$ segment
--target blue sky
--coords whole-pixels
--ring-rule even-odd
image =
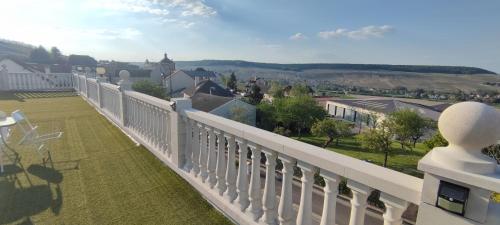
[[[413,1],[391,0],[223,0],[17,0],[2,2],[2,12],[0,16],[0,37],[48,47],[57,46],[65,53],[88,54],[98,59],[109,59],[129,61],[159,60],[165,51],[175,60],[220,59],[238,59],[265,62],[298,63],[319,62],[409,64],[455,65],[476,66],[500,72],[500,0],[423,0]]]

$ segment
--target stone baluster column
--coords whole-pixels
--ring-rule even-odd
[[[227,162],[226,179],[227,191],[225,192],[225,196],[228,201],[232,203],[237,196],[236,187],[236,164],[235,166],[236,160],[236,143],[235,138],[233,135],[229,135],[227,139],[228,141],[228,157]]]
[[[312,195],[314,180],[314,174],[315,170],[313,166],[303,162],[299,161],[297,165],[302,171],[301,183],[302,181],[301,193],[300,204],[297,217],[296,224],[299,225],[308,225],[312,223]]]
[[[408,202],[399,198],[393,196],[382,192],[380,196],[380,200],[384,203],[386,210],[383,216],[384,221],[384,225],[402,225],[403,222],[402,215],[408,206]]]
[[[216,141],[217,139],[215,133],[214,128],[209,128],[208,132],[209,136],[208,161],[208,182],[209,186],[211,189],[215,186],[217,181],[216,176],[216,165],[217,161],[216,150]]]
[[[248,195],[248,187],[247,168],[247,164],[246,162],[248,150],[248,145],[247,141],[243,139],[244,140],[238,140],[239,148],[239,162],[237,182],[237,194],[238,192],[237,202],[240,206],[240,210],[243,212],[245,211],[249,204]]]
[[[217,133],[217,141],[218,139],[217,146],[217,163],[216,168],[217,188],[219,192],[219,195],[222,196],[226,189],[227,188],[226,183],[225,177],[226,171],[226,161],[225,146],[226,142],[224,134],[224,131],[219,130]]]
[[[129,81],[130,73],[126,70],[122,70],[119,72],[120,80],[118,83],[119,88],[120,92],[119,104],[120,108],[120,119],[123,127],[126,127],[127,125],[126,117],[127,113],[126,108],[126,96],[125,91],[131,90],[131,82]],[[86,98],[88,96],[88,92],[87,79],[85,76],[85,87],[86,91],[85,96]]]
[[[275,183],[275,179],[276,159],[277,155],[273,150],[262,149],[266,157],[266,177],[263,196],[264,196],[263,203],[263,215],[261,219],[261,223],[271,225],[275,225],[277,219],[276,202]]]
[[[200,129],[198,123],[192,120],[190,120],[193,133],[192,148],[192,155],[193,153],[192,159],[192,163],[193,167],[191,171],[194,177],[197,177],[200,172],[200,145]]]
[[[324,179],[325,183],[324,192],[324,198],[323,209],[322,214],[321,225],[335,225],[336,215],[336,203],[338,192],[338,188],[340,181],[340,177],[337,175],[325,170],[320,170],[320,174]]]
[[[204,125],[203,124],[200,128],[201,134],[200,138],[201,140],[199,164],[200,164],[200,177],[202,182],[205,183],[206,180],[208,176],[207,167],[207,131]]]
[[[349,225],[364,225],[365,213],[366,212],[367,200],[368,197],[373,190],[369,187],[360,183],[356,182],[352,180],[348,180],[347,186],[351,189],[353,196],[351,200],[351,205],[350,220]]]
[[[193,167],[192,158],[192,140],[193,135],[192,128],[192,124],[190,119],[186,117],[183,117],[184,121],[184,123],[186,126],[186,142],[185,161],[184,170],[188,172],[189,173]]]
[[[252,153],[251,160],[252,158],[251,171],[250,190],[249,194],[250,198],[250,211],[248,212],[254,221],[258,221],[262,214],[261,190],[260,183],[261,185],[260,170],[261,150],[262,146],[258,145],[254,147],[251,147]]]
[[[278,210],[279,217],[278,218],[281,225],[289,225],[293,224],[293,213],[292,184],[294,170],[293,172],[293,166],[295,163],[294,159],[285,155],[280,155],[279,158],[283,164],[282,175],[282,184],[280,200]]]

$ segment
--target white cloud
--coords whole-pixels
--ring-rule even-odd
[[[290,40],[302,40],[307,39],[307,36],[302,33],[297,33],[289,37]]]
[[[204,17],[216,15],[217,13],[215,9],[207,5],[206,5],[204,0],[163,0],[166,2],[171,2],[170,5],[173,6],[182,8],[182,15],[185,16],[206,16]]]
[[[384,36],[385,34],[394,30],[394,28],[388,25],[385,25],[381,26],[368,26],[355,30],[350,30],[342,28],[330,31],[323,31],[318,33],[319,38],[328,39],[342,37],[347,37],[351,39],[362,40],[360,39],[376,38],[380,38]]]

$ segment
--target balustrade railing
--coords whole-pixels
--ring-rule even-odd
[[[10,73],[6,71],[0,71],[0,80],[3,84],[0,87],[2,90],[21,91],[54,91],[69,90],[73,89],[73,78],[72,74],[66,73]]]
[[[398,172],[282,136],[191,108],[189,100],[175,99],[171,102],[159,99],[133,91],[123,90],[117,86],[99,82],[79,76],[77,90],[107,117],[128,134],[145,146],[162,161],[186,180],[227,216],[239,224],[308,224],[334,225],[338,219],[337,210],[340,180],[345,179],[351,191],[349,216],[344,216],[348,225],[365,225],[369,196],[374,191],[380,191],[379,201],[386,207],[378,221],[387,225],[397,225],[403,223],[402,215],[410,204],[418,206],[422,204],[423,180]],[[321,203],[313,202],[315,176],[320,176],[324,181],[322,193],[323,199]],[[435,213],[437,221],[446,221],[448,214]],[[321,213],[313,212],[313,204],[322,204]],[[416,224],[443,224],[442,222],[432,223],[422,219]],[[294,179],[294,170],[301,172],[300,180]],[[490,182],[497,182],[488,177],[488,187],[492,187]],[[130,86],[127,82],[122,82],[122,88]],[[441,210],[434,207],[432,210]]]

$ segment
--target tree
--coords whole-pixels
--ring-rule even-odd
[[[335,139],[337,139],[337,144],[338,146],[338,141],[340,138],[348,136],[351,132],[351,124],[348,123],[340,120],[328,119],[328,118],[317,122],[312,126],[311,131],[315,136],[325,136],[328,138],[325,142],[322,147],[325,148]]]
[[[51,62],[51,58],[49,53],[43,46],[39,46],[31,51],[29,58],[30,61],[35,63],[50,64]]]
[[[237,91],[237,79],[233,71],[230,76],[228,81],[227,82],[227,87],[235,92]],[[260,90],[259,91],[260,93]]]
[[[495,144],[497,145],[492,145],[484,149],[483,148],[483,153],[484,153],[489,156],[496,160],[499,165],[500,163],[500,144]],[[500,195],[498,196],[499,198],[500,196]],[[500,198],[499,199],[500,201]]]
[[[132,86],[132,89],[135,91],[139,92],[152,96],[163,99],[167,98],[165,92],[162,87],[150,81],[146,80],[136,81]]]
[[[360,134],[358,137],[363,147],[373,151],[379,151],[384,153],[384,162],[382,166],[387,167],[388,156],[393,152],[391,146],[394,135],[394,131],[391,124],[389,120],[384,120],[374,129],[370,129]]]
[[[271,84],[271,85],[268,92],[274,98],[283,98],[284,96],[284,87],[277,82],[278,81],[273,81]]]
[[[435,135],[429,139],[425,141],[424,140],[424,145],[425,145],[430,149],[432,149],[436,147],[441,147],[446,146],[448,145],[448,141],[445,139],[444,138],[438,130]]]
[[[401,144],[403,150],[405,145],[411,148],[410,142],[411,140],[414,148],[417,142],[429,129],[433,127],[433,122],[420,116],[417,112],[409,109],[404,109],[393,112],[389,115],[388,119],[395,132],[396,138]]]
[[[326,111],[320,106],[316,102],[312,97],[308,96],[298,96],[298,97],[278,99],[272,102],[275,104],[278,122],[282,123],[286,128],[290,128],[294,126],[300,139],[301,136],[301,131],[306,128],[310,128],[315,121],[322,120],[326,115]]]
[[[63,63],[64,59],[63,60],[63,56],[60,50],[56,47],[52,47],[50,52],[50,56],[53,63],[59,63],[59,64]]]
[[[242,123],[249,124],[250,120],[249,122],[247,115],[248,114],[246,109],[244,107],[236,106],[230,109],[231,115],[231,117],[230,118],[235,121]]]
[[[261,88],[257,85],[252,85],[249,95],[247,95],[247,97],[249,101],[250,104],[256,105],[260,103],[263,98],[263,94],[261,92]]]
[[[77,66],[97,67],[97,61],[93,58],[87,55],[70,55],[68,58],[68,62],[70,65]]]
[[[289,95],[292,96],[297,96],[308,95],[310,92],[308,87],[304,84],[299,84],[300,83],[293,85],[293,86],[290,91]]]
[[[261,102],[261,103],[257,105],[257,111],[256,115],[257,119],[257,127],[270,131],[272,131],[277,127],[276,110],[275,104],[266,102]]]

